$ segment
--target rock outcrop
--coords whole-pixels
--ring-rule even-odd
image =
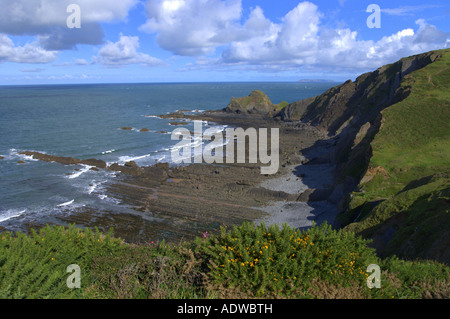
[[[266,114],[270,112],[273,112],[276,108],[267,95],[259,90],[253,90],[250,95],[246,97],[236,98],[232,98],[230,103],[225,109],[226,112],[233,113],[244,113],[251,114],[255,113]]]
[[[68,157],[52,155],[47,154],[33,151],[25,151],[20,153],[20,154],[33,157],[32,158],[48,162],[56,162],[65,165],[77,165],[81,164],[85,165],[92,166],[104,169],[107,165],[104,161],[96,159],[87,159],[83,160],[74,158],[72,157]]]

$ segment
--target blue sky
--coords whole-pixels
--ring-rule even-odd
[[[0,84],[120,83],[127,82],[193,82],[216,81],[296,81],[302,79],[325,79],[344,81],[406,56],[450,46],[450,6],[448,0],[425,1],[337,0],[326,1],[268,0],[0,0]],[[68,28],[67,19],[72,13],[66,10],[71,3],[80,7],[80,28]],[[370,4],[376,4],[381,10],[379,16],[380,28],[369,28],[367,21],[374,12],[365,11]]]

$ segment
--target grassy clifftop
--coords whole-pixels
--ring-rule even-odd
[[[450,245],[450,156],[450,49],[435,52],[440,55],[434,62],[405,76],[400,85],[400,90],[410,92],[406,98],[381,111],[381,120],[380,127],[370,144],[372,154],[366,171],[359,183],[357,190],[351,194],[348,211],[343,217],[348,225],[346,229],[372,238],[380,254],[385,255],[395,254],[407,258],[429,258],[450,264],[450,253],[448,249]]]

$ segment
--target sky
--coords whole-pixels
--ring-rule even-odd
[[[322,79],[342,82],[409,55],[450,47],[450,2],[446,0],[416,1],[354,0],[303,1],[291,0],[29,0],[0,0],[0,85],[56,84],[77,83],[181,82],[294,81],[309,79]]]

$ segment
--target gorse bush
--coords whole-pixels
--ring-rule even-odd
[[[366,245],[367,241],[357,237],[352,233],[332,230],[330,225],[315,226],[304,232],[285,226],[281,228],[276,225],[268,227],[264,224],[257,226],[247,223],[228,231],[222,228],[220,234],[210,237],[205,240],[197,239],[199,248],[210,262],[210,276],[218,283],[251,291],[256,295],[263,295],[269,292],[286,294],[297,293],[299,289],[307,289],[313,279],[325,280],[330,283],[344,286],[359,283],[365,286],[367,277],[366,267],[377,260],[374,251]]]

